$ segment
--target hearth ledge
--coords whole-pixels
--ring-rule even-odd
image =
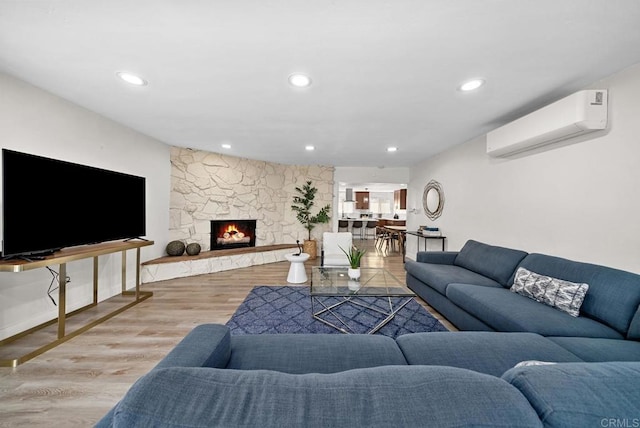
[[[286,261],[285,256],[297,248],[296,244],[273,245],[202,252],[195,256],[168,256],[144,262],[141,267],[141,282],[145,283],[217,272],[270,263]]]

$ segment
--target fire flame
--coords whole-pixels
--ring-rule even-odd
[[[229,224],[226,229],[222,234],[223,239],[239,241],[245,238],[245,233],[241,232],[240,232],[235,224]]]
[[[236,225],[234,224],[229,224],[226,229],[223,233],[239,232]]]

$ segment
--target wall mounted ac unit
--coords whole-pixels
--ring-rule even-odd
[[[605,129],[607,124],[607,90],[582,90],[488,133],[486,141],[488,155],[497,157],[511,155],[542,146],[582,135],[593,131]]]

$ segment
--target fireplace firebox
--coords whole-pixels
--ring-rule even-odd
[[[236,248],[255,247],[255,238],[256,220],[211,220],[211,233],[210,246],[211,250],[231,249]]]

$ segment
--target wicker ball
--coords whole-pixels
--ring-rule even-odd
[[[201,250],[201,248],[200,244],[196,243],[191,243],[186,246],[186,253],[191,256],[194,256],[199,254]]]
[[[173,241],[169,242],[166,248],[166,251],[169,256],[180,256],[184,253],[185,249],[185,245],[183,242],[179,241],[175,240],[177,241]]]

